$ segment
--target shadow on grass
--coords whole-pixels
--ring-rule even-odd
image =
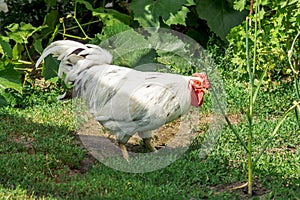
[[[54,126],[50,124],[41,124],[32,122],[32,120],[1,113],[0,116],[0,155],[1,153],[0,162],[0,183],[5,187],[9,189],[14,189],[19,185],[28,191],[29,194],[33,193],[39,195],[45,195],[52,189],[47,187],[51,183],[62,181],[62,179],[67,179],[69,174],[74,173],[75,168],[76,169],[80,170],[81,162],[84,158],[86,154],[84,149],[81,148],[78,141],[74,137],[73,133],[66,127]]]

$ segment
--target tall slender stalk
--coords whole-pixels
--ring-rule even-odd
[[[242,139],[240,135],[234,127],[227,116],[225,112],[223,107],[222,106],[218,97],[213,87],[211,89],[212,94],[216,100],[218,106],[220,110],[222,115],[225,119],[229,127],[235,135],[237,139],[244,148],[246,151],[247,153],[248,151],[248,149],[246,145]]]
[[[300,36],[300,31],[297,35],[293,42],[291,49],[288,53],[289,53],[289,62],[294,75],[296,95],[297,100],[293,104],[284,114],[276,126],[273,131],[263,144],[262,148],[258,155],[254,160],[253,155],[253,110],[258,93],[262,84],[263,80],[267,73],[268,68],[266,68],[260,77],[259,83],[255,87],[254,82],[254,78],[256,71],[256,55],[257,47],[256,43],[257,39],[257,24],[258,22],[257,15],[259,11],[260,0],[255,1],[255,13],[254,17],[255,21],[254,36],[254,41],[252,63],[252,67],[251,69],[250,60],[249,35],[249,26],[251,27],[252,22],[251,18],[246,18],[246,50],[247,68],[249,79],[248,89],[249,99],[249,109],[247,114],[249,127],[247,137],[247,146],[244,142],[236,130],[232,125],[219,102],[217,96],[213,90],[212,92],[215,97],[223,115],[227,123],[241,144],[245,149],[247,153],[247,157],[248,177],[247,184],[234,188],[237,189],[248,185],[248,193],[251,197],[253,193],[253,175],[255,167],[260,158],[263,154],[268,146],[272,141],[276,135],[279,129],[291,111],[295,110],[296,114],[296,118],[300,128],[299,113],[300,115],[300,94],[299,89],[300,89],[298,77],[299,75],[299,71],[296,71],[292,64],[291,60],[292,52],[295,42],[298,36]],[[253,10],[254,0],[251,0],[250,5],[250,17],[252,16]]]
[[[253,109],[253,81],[253,76],[250,65],[249,48],[249,31],[248,22],[249,18],[247,18],[246,23],[246,50],[247,66],[249,78],[248,91],[249,89],[249,103],[248,120],[249,126],[248,133],[248,137],[247,141],[248,143],[247,147],[248,151],[247,155],[248,169],[248,194],[251,195],[252,195],[253,174],[252,168],[253,170],[252,163],[252,151],[253,129],[252,121]]]
[[[260,79],[260,81],[254,93],[254,78],[256,71],[256,55],[257,47],[256,43],[257,39],[257,14],[259,10],[259,6],[260,2],[259,0],[255,2],[255,13],[254,17],[255,21],[254,36],[253,59],[252,60],[252,68],[251,70],[249,51],[250,53],[249,46],[249,23],[251,27],[251,18],[246,17],[246,50],[247,68],[249,79],[248,89],[249,91],[249,101],[248,120],[249,126],[247,143],[248,141],[247,147],[248,151],[247,151],[248,173],[248,194],[252,196],[253,186],[253,160],[252,156],[253,152],[253,106],[254,108],[256,98],[263,79],[266,73],[266,69]],[[251,11],[253,11],[253,9],[254,1],[252,0],[251,3]]]
[[[295,85],[296,97],[298,101],[300,98],[300,94],[299,89],[300,91],[299,81],[297,77],[298,77],[299,73],[299,71],[295,71],[297,70],[293,67],[292,60],[292,55],[295,43],[300,34],[300,32],[298,32],[298,33],[294,39],[291,46],[290,50],[288,52],[288,58],[290,67],[293,73],[294,83]],[[296,120],[298,124],[298,125],[300,129],[300,122],[299,117],[300,111],[297,110],[297,108],[295,108],[295,114]]]

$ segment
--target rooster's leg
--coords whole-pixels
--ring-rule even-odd
[[[150,138],[144,138],[143,140],[145,143],[148,149],[152,152],[156,151],[156,149],[152,141],[152,140],[151,136]]]
[[[149,150],[153,152],[157,150],[156,149],[152,141],[152,132],[150,131],[146,131],[144,132],[138,132],[138,134],[142,139],[143,137],[143,140]]]
[[[122,153],[123,158],[128,162],[129,162],[128,158],[129,160],[129,157],[125,144],[119,143],[119,146]]]

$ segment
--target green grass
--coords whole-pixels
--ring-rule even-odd
[[[75,126],[73,119],[71,102],[64,103],[55,101],[58,91],[54,90],[47,91],[36,89],[32,91],[28,89],[26,97],[18,102],[17,108],[8,107],[0,109],[0,199],[140,199],[239,199],[246,198],[242,190],[223,190],[227,186],[238,185],[247,181],[247,165],[245,153],[228,127],[224,127],[216,146],[204,159],[199,157],[199,148],[203,139],[199,137],[182,157],[167,167],[156,171],[142,174],[134,174],[117,171],[97,162],[93,164],[85,171],[81,171],[81,163],[88,157],[86,149],[82,148],[75,134]],[[254,191],[256,195],[252,199],[299,199],[300,177],[300,137],[293,112],[280,129],[279,133],[258,163],[254,176]],[[258,153],[263,140],[271,133],[279,117],[291,103],[294,95],[289,84],[272,89],[266,89],[260,95],[255,110],[254,129],[255,133],[254,154]],[[235,125],[242,137],[246,137],[247,125],[242,115],[247,104],[246,89],[242,83],[230,82],[226,84],[229,113],[241,115],[241,121]],[[256,184],[261,190],[255,191]]]

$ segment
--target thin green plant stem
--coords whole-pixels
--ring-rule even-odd
[[[66,31],[65,22],[64,24],[64,20],[65,19],[61,18],[61,22],[63,27],[63,33],[59,32],[58,30],[58,33],[60,33],[64,36],[62,37],[65,38]]]
[[[299,99],[300,101],[299,88],[299,84],[297,79],[297,75],[295,73],[294,76],[294,80],[295,88],[298,101]],[[300,111],[299,106],[297,107],[298,109],[299,110],[295,109],[295,116],[297,123],[300,129],[300,121],[299,117]]]
[[[300,99],[299,89],[300,89],[299,83],[297,78],[297,74],[294,74],[294,78],[295,86],[296,91],[297,99]]]
[[[256,0],[256,4],[255,13],[256,11],[255,18],[255,24],[254,43],[253,60],[253,65],[252,74],[253,76],[256,73],[255,68],[256,70],[256,61],[257,45],[256,40],[257,42],[257,28],[258,30],[257,23],[257,14],[259,11],[260,0],[258,0],[257,2]],[[266,75],[268,68],[266,67],[263,73],[260,78],[260,80],[253,95],[252,101],[253,103],[254,106],[255,104],[256,98],[259,90],[262,84],[263,80]],[[254,82],[253,77],[252,75],[252,83],[252,87],[254,87]]]
[[[92,21],[82,24],[81,23],[81,27],[87,26],[95,23],[97,23],[101,20],[94,20],[96,21]],[[73,30],[79,27],[76,26],[74,27],[67,28],[64,30],[68,31]]]
[[[61,23],[63,27],[63,31],[61,32],[62,31],[58,31],[58,27],[56,27],[57,29],[56,28],[57,33],[61,34],[63,37],[63,38],[67,37],[76,39],[80,40],[84,40],[89,39],[91,38],[86,38],[86,35],[85,38],[84,38],[77,36],[68,34],[65,32],[69,29],[66,29],[65,24],[63,19],[60,19],[60,23]]]
[[[85,40],[90,39],[91,39],[85,32],[82,27],[78,20],[77,19],[77,2],[75,3],[74,12],[74,16],[73,17],[78,26],[84,35],[86,37],[81,39]]]
[[[21,64],[30,65],[34,64],[34,62],[21,60],[18,60],[18,61],[14,63],[14,62],[12,63],[17,64]],[[19,68],[14,68],[17,69],[21,70],[24,69],[23,66],[22,68],[19,69]],[[27,69],[25,67],[26,71]]]
[[[84,40],[86,39],[81,37],[68,34],[65,34],[60,32],[58,32],[64,36],[71,38],[82,40]]]
[[[253,127],[252,123],[253,103],[253,79],[251,70],[250,66],[249,47],[249,27],[248,29],[249,18],[247,18],[246,23],[246,51],[247,67],[248,71],[249,79],[250,84],[248,85],[249,89],[249,110],[247,115],[248,117],[249,128],[248,132],[247,147],[248,153],[247,151],[247,156],[248,176],[248,194],[251,195],[252,195],[253,174],[252,168],[253,170],[252,163],[252,147],[253,133],[252,131]]]
[[[59,31],[58,32],[60,25],[59,23],[58,25],[56,25],[55,29],[52,34],[50,40],[49,38],[49,43],[52,43]]]
[[[31,58],[29,50],[26,44],[24,44],[24,45],[26,52],[27,55],[31,63],[34,63],[33,59]]]
[[[298,108],[300,104],[300,101],[296,102],[294,102],[294,105],[287,110],[284,114],[275,128],[272,133],[266,140],[263,145],[262,149],[254,161],[253,164],[255,166],[261,157],[263,153],[264,153],[266,149],[272,141],[273,139],[276,135],[283,122],[284,122],[289,113],[296,108]]]
[[[253,171],[252,154],[252,150],[253,152],[252,145],[253,135],[252,126],[253,128],[252,124],[249,124],[249,128],[248,143],[248,147],[247,145],[248,151],[247,157],[248,163],[248,194],[251,195],[252,195],[253,176]]]
[[[229,127],[232,131],[236,137],[238,141],[239,141],[246,151],[247,153],[248,151],[246,144],[243,141],[239,134],[233,126],[229,119],[225,113],[224,109],[223,109],[222,105],[221,105],[217,95],[216,94],[213,88],[211,88],[211,91],[216,100],[218,106],[221,111],[221,113],[225,119]]]
[[[256,99],[260,88],[262,84],[263,80],[267,73],[268,69],[269,68],[265,68],[265,69],[261,75],[260,79],[255,91],[254,90],[253,99],[253,104],[255,104]]]
[[[291,46],[290,50],[288,52],[288,58],[290,67],[293,73],[293,75],[295,87],[297,99],[298,100],[300,99],[299,88],[300,88],[299,85],[298,79],[297,77],[299,72],[297,72],[293,66],[292,61],[292,54],[294,47],[296,41],[300,34],[300,32],[298,32],[298,33],[294,39]],[[295,108],[295,115],[297,123],[300,129],[300,124],[299,115],[300,111]]]
[[[249,48],[249,30],[247,29],[249,29],[248,25],[249,27],[248,22],[249,24],[249,19],[247,16],[246,23],[246,52],[247,68],[248,74],[250,82],[250,90],[251,92],[251,88],[253,85],[253,80],[250,64]],[[251,99],[251,94],[250,97]]]
[[[292,56],[292,54],[294,47],[296,41],[300,34],[300,32],[298,32],[298,33],[294,39],[291,46],[290,50],[288,52],[288,58],[290,67],[294,74],[298,74],[298,73],[294,68],[291,60]]]
[[[254,34],[254,39],[253,54],[252,67],[253,65],[252,70],[252,86],[254,86],[254,81],[253,76],[255,75],[256,71],[256,59],[257,45],[256,40],[257,42],[257,15],[259,12],[259,10],[260,0],[257,0],[255,4],[256,4],[255,9],[255,14],[254,16],[255,20],[254,27],[255,25],[254,29],[255,33]]]

